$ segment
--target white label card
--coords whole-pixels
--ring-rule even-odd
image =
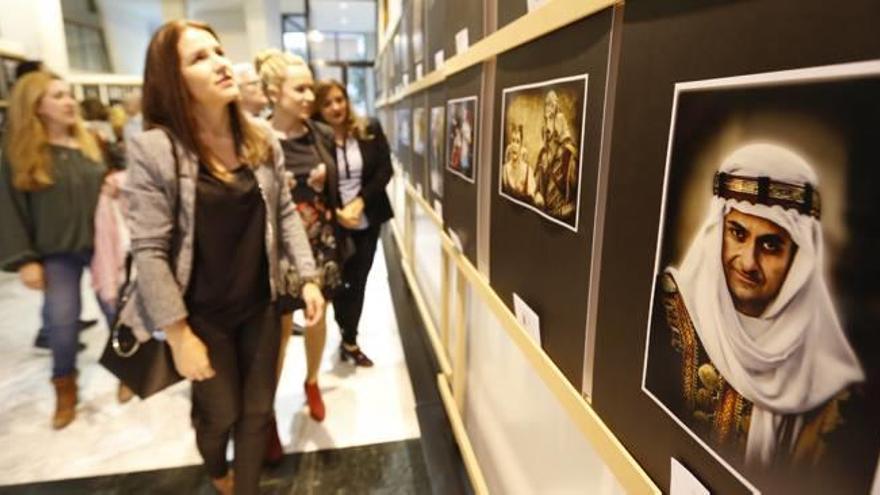
[[[409,83],[409,75],[408,73],[404,73],[402,78],[403,80],[403,86],[407,86]]]
[[[415,79],[418,80],[422,78],[424,74],[423,73],[423,67],[422,63],[418,63],[415,67]]]
[[[541,6],[547,3],[548,0],[527,0],[528,12],[531,12]]]
[[[436,199],[433,202],[433,207],[436,214],[442,219],[443,217],[442,208],[442,204],[440,200]]]
[[[690,471],[674,458],[671,458],[671,470],[670,495],[710,495],[709,491]]]
[[[463,252],[463,246],[460,238],[454,230],[450,228],[448,231],[449,236],[454,246],[459,252]]]
[[[469,44],[468,29],[464,28],[455,35],[456,54],[459,55],[465,52],[469,48]]]
[[[421,183],[417,183],[416,185],[415,183],[415,189],[419,196],[423,196],[423,188]]]
[[[517,320],[523,327],[536,344],[541,347],[540,319],[537,313],[520,298],[515,292],[513,295],[514,309],[515,316]]]
[[[436,51],[434,58],[434,66],[435,70],[442,69],[445,59],[445,53],[443,49]]]

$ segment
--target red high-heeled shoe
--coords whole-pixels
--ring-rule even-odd
[[[371,367],[375,364],[363,353],[359,347],[356,347],[352,350],[347,349],[344,344],[340,344],[340,361],[347,362],[350,358],[356,366],[365,367]]]
[[[277,466],[281,461],[284,454],[277,428],[276,417],[273,415],[270,421],[267,433],[267,442],[263,460],[264,464],[273,467]]]
[[[325,416],[325,406],[317,382],[313,384],[306,383],[304,383],[304,387],[311,417],[316,421],[320,422],[324,420]]]

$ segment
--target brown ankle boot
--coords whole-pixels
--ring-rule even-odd
[[[75,410],[78,399],[77,394],[76,373],[52,379],[56,394],[56,408],[52,423],[54,429],[59,430],[70,424],[75,419]]]

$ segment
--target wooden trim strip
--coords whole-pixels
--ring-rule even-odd
[[[473,265],[448,242],[443,242],[443,248],[449,251],[450,258],[455,260],[460,274],[467,278],[472,288],[489,308],[513,341],[523,353],[541,379],[554,395],[572,420],[615,476],[618,481],[627,493],[661,494],[661,491],[592,408],[569,382],[548,356],[532,340],[516,320],[514,316]]]
[[[443,404],[448,416],[451,427],[462,457],[463,461],[474,491],[475,495],[487,495],[489,491],[462,419],[450,390],[448,382],[442,375],[438,375],[438,386]]]

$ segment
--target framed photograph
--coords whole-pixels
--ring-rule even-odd
[[[402,108],[398,110],[398,125],[399,139],[402,146],[409,147],[411,144],[411,110],[408,108]]]
[[[478,135],[477,128],[477,96],[470,96],[447,101],[446,144],[446,169],[470,183],[475,183],[475,171],[477,164],[477,145],[476,140]]]
[[[442,106],[431,107],[430,136],[429,175],[430,186],[435,195],[442,198],[443,194],[444,133],[445,125],[445,108]]]
[[[752,492],[801,493],[832,489],[843,476],[854,486],[870,487],[880,449],[878,381],[880,337],[868,301],[877,297],[876,284],[865,282],[866,273],[878,273],[877,242],[880,208],[875,189],[880,182],[877,123],[880,119],[880,60],[679,83],[675,85],[654,270],[655,275],[645,351],[641,390]]]
[[[533,211],[553,222],[577,232],[580,200],[581,167],[583,155],[585,118],[587,100],[588,74],[574,76],[507,88],[502,91],[502,134],[499,153],[499,194],[517,204]]]
[[[426,143],[427,125],[425,108],[420,106],[412,110],[413,124],[413,151],[419,155],[424,157],[426,148]]]

